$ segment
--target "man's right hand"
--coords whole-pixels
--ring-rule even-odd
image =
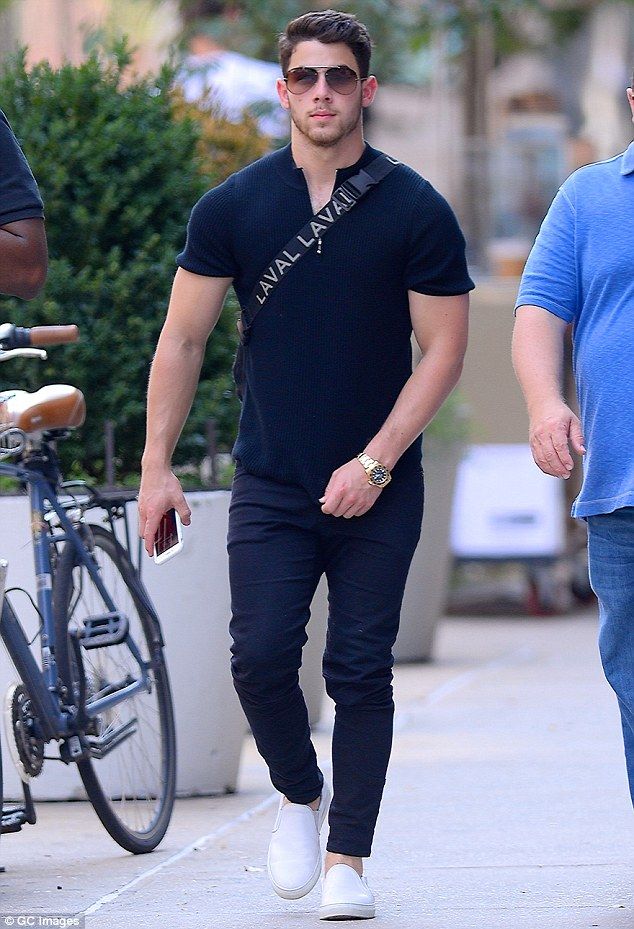
[[[581,424],[578,418],[563,401],[558,401],[531,411],[529,436],[531,449],[535,462],[544,473],[552,476],[568,479],[574,467],[571,450],[580,455],[586,454]]]
[[[143,468],[138,501],[139,519],[139,536],[143,539],[146,552],[151,556],[154,550],[154,540],[161,518],[173,506],[181,518],[183,525],[188,526],[191,522],[191,511],[186,501],[179,481],[169,468],[148,467]]]

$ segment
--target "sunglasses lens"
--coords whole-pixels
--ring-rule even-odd
[[[326,70],[326,79],[329,86],[338,93],[345,94],[350,94],[355,90],[357,82],[356,74],[350,69],[346,67],[334,67]]]
[[[304,93],[316,84],[318,79],[318,73],[310,69],[296,69],[288,73],[286,81],[288,89],[293,93],[298,94]]]

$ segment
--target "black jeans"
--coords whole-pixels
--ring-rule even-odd
[[[423,478],[420,468],[391,482],[366,514],[348,519],[324,514],[303,488],[252,475],[238,464],[233,484],[229,516],[228,548],[232,604],[232,672],[234,685],[275,788],[295,803],[308,803],[319,796],[323,782],[311,738],[306,706],[298,681],[310,604],[321,575],[326,572],[329,591],[329,618],[323,670],[327,692],[337,705],[332,743],[333,798],[329,816],[328,851],[354,856],[369,857],[391,750],[394,706],[392,692],[392,647],[396,637],[407,573],[420,535],[423,506]]]

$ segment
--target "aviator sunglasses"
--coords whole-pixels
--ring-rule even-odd
[[[344,65],[328,67],[298,67],[289,70],[284,78],[288,90],[293,94],[299,95],[306,92],[317,84],[319,71],[324,71],[327,84],[334,91],[341,94],[348,95],[353,93],[358,83],[367,79],[358,77],[352,69]]]

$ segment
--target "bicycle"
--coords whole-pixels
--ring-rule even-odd
[[[176,786],[176,746],[173,708],[160,621],[131,558],[126,504],[136,497],[136,492],[101,492],[83,481],[63,481],[56,446],[85,420],[85,401],[78,388],[55,384],[32,393],[18,390],[0,391],[0,474],[17,479],[29,493],[38,602],[31,601],[39,615],[40,665],[36,659],[11,601],[12,588],[3,591],[6,562],[0,565],[0,634],[21,681],[10,688],[5,703],[5,725],[11,753],[22,782],[24,805],[3,811],[1,832],[12,832],[37,820],[29,782],[40,774],[45,760],[76,764],[88,798],[105,828],[117,843],[134,854],[152,851],[162,839],[171,819]],[[47,357],[40,347],[77,341],[79,331],[73,326],[24,329],[6,323],[0,326],[0,362],[19,357]],[[86,513],[100,508],[104,515],[100,525],[87,521]],[[115,524],[121,519],[125,528],[125,545],[118,539]],[[44,755],[47,743],[57,743],[59,755]]]

